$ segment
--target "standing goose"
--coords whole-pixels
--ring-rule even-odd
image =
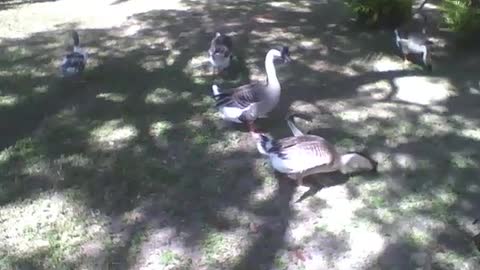
[[[280,84],[276,74],[274,62],[278,58],[285,63],[291,61],[288,47],[281,47],[283,48],[269,50],[265,58],[265,66],[267,77],[266,83],[259,82],[255,82],[230,89],[224,90],[220,90],[216,84],[212,85],[213,96],[216,102],[215,106],[219,111],[223,119],[229,121],[239,123],[247,123],[250,131],[254,129],[253,122],[258,118],[265,118],[270,111],[272,111],[279,101],[281,90]]]
[[[344,154],[340,154],[335,147],[323,138],[315,135],[305,135],[294,123],[294,115],[287,116],[287,123],[291,130],[294,136],[284,138],[277,140],[271,138],[265,134],[253,132],[251,133],[257,143],[257,148],[260,153],[269,157],[271,163],[274,169],[282,173],[287,174],[289,178],[296,180],[299,185],[303,185],[303,178],[309,175],[320,173],[325,173],[339,171],[344,174],[352,173],[362,171],[376,171],[377,163],[370,158],[360,153],[354,152]]]
[[[229,67],[231,61],[233,57],[232,50],[233,44],[232,39],[228,36],[224,34],[217,32],[215,36],[210,43],[210,47],[208,51],[209,56],[209,60],[213,67],[215,73],[215,70],[220,71],[220,72]]]
[[[407,55],[414,54],[421,54],[424,66],[428,71],[432,71],[431,48],[431,43],[428,38],[426,29],[427,23],[427,17],[421,10],[427,2],[427,0],[425,0],[418,9],[416,15],[415,13],[414,19],[421,19],[421,29],[412,29],[404,31],[404,37],[401,37],[398,29],[394,29],[395,38],[396,46],[400,49],[403,56],[403,65],[405,66],[408,62]]]
[[[77,32],[74,29],[72,32],[72,37],[74,45],[73,51],[69,53],[64,57],[61,66],[61,70],[64,77],[69,77],[81,74],[84,71],[87,59],[87,55],[85,51],[80,47],[79,36]]]

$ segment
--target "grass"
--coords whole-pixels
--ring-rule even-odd
[[[18,31],[29,35],[16,39],[0,37],[0,49],[4,49],[0,61],[0,263],[0,269],[107,269],[122,266],[132,269],[271,269],[312,269],[311,261],[327,261],[330,267],[364,261],[363,269],[369,269],[367,262],[389,256],[390,243],[402,245],[402,238],[411,247],[441,246],[443,251],[434,257],[438,265],[461,269],[461,262],[476,254],[472,246],[462,242],[461,249],[447,237],[452,230],[464,236],[469,233],[463,224],[474,216],[479,157],[473,150],[479,141],[475,97],[469,90],[477,75],[459,71],[457,57],[446,58],[448,71],[425,78],[413,71],[373,72],[367,68],[375,65],[377,53],[392,47],[391,38],[375,32],[357,33],[343,16],[343,6],[331,0],[329,4],[301,1],[293,6],[259,1],[240,5],[229,3],[219,11],[218,7],[184,1],[189,10],[152,10],[137,14],[117,28],[99,27],[88,29],[87,18],[81,17],[78,28],[92,61],[86,72],[84,84],[63,81],[56,77],[56,62],[64,52],[61,36],[71,25],[48,26],[54,18],[45,12],[45,30],[31,30],[25,21]],[[314,118],[308,128],[348,150],[368,149],[380,163],[379,173],[348,177],[341,181],[334,174],[312,177],[309,182],[330,183],[300,203],[294,203],[309,187],[295,187],[291,181],[274,173],[268,162],[258,154],[250,137],[244,130],[222,124],[213,107],[210,83],[233,86],[246,82],[263,69],[264,52],[274,43],[289,44],[295,62],[278,68],[283,90],[280,106],[270,119],[259,121],[260,128],[276,137],[290,136],[283,119],[287,110],[303,111]],[[225,19],[235,36],[237,59],[230,78],[213,78],[202,65],[211,30],[202,13]],[[381,91],[405,91],[405,85],[395,84],[395,79],[412,75],[430,88],[421,90],[423,96],[454,87],[456,93],[434,104],[414,103],[416,97],[384,99],[372,98]],[[329,245],[329,251],[300,265],[290,261],[285,255],[289,247],[300,244],[307,250],[326,250],[320,245]],[[374,235],[366,253],[355,241]],[[386,89],[357,90],[380,81],[385,83]],[[122,32],[137,24],[142,25],[134,36],[124,36]],[[122,8],[142,1],[132,0],[115,6]],[[52,10],[63,2],[44,3]],[[364,65],[353,73],[352,63]],[[298,47],[297,38],[311,47]],[[258,224],[258,230],[253,233],[250,223]],[[387,55],[393,63],[399,57]],[[391,240],[385,240],[385,233],[391,234]],[[402,230],[409,223],[410,232]],[[278,28],[287,34],[280,37]],[[451,264],[448,255],[456,258]]]

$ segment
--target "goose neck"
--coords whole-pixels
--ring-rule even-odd
[[[274,62],[274,57],[272,52],[269,52],[266,57],[265,60],[265,66],[267,77],[267,82],[269,86],[276,87],[280,87],[280,86],[276,73]]]

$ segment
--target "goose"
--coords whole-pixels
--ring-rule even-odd
[[[210,45],[208,52],[209,56],[209,60],[213,67],[215,73],[215,70],[222,71],[230,66],[230,63],[233,57],[232,51],[233,43],[231,37],[228,36],[217,31],[215,37],[211,40]]]
[[[272,167],[277,171],[286,175],[290,178],[297,181],[298,185],[303,185],[303,178],[309,175],[320,173],[326,173],[338,171],[344,174],[349,174],[364,171],[377,171],[377,163],[372,159],[366,155],[359,152],[353,152],[342,154],[330,143],[322,137],[309,134],[305,134],[294,124],[294,117],[300,117],[292,113],[286,117],[287,124],[294,135],[292,136],[276,140],[265,134],[251,131],[251,133],[256,142],[257,150],[261,154],[269,157]]]
[[[425,0],[420,6],[415,14],[414,19],[422,19],[422,25],[420,30],[416,29],[406,30],[403,37],[400,35],[398,27],[394,31],[396,45],[400,50],[403,56],[403,64],[404,66],[408,64],[407,56],[410,54],[421,54],[424,66],[428,71],[432,71],[431,48],[431,43],[428,38],[426,28],[427,22],[427,18],[425,14],[423,14],[421,10],[428,0]]]
[[[64,57],[61,65],[61,69],[63,76],[68,77],[74,76],[83,73],[87,60],[87,55],[85,51],[80,47],[79,35],[78,35],[77,31],[73,30],[72,33],[72,37],[74,45],[73,47],[73,51],[69,53]]]
[[[281,87],[278,79],[276,73],[274,61],[279,59],[284,63],[290,62],[289,48],[285,45],[277,49],[270,49],[266,55],[265,60],[265,66],[267,77],[266,83],[260,82],[254,82],[234,88],[222,90],[215,84],[212,87],[213,97],[215,100],[215,107],[220,113],[222,118],[227,121],[238,123],[246,123],[251,131],[254,129],[254,121],[258,118],[266,118],[268,113],[272,111],[279,102]]]

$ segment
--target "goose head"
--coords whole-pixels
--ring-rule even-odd
[[[268,151],[273,147],[273,138],[272,138],[266,134],[265,133],[257,132],[252,131],[251,134],[253,138],[256,143],[257,150],[262,154],[264,155],[268,155]]]
[[[283,63],[287,63],[291,61],[289,50],[289,47],[285,46],[280,46],[270,50],[267,54],[268,57],[270,55],[274,61],[279,61]]]

